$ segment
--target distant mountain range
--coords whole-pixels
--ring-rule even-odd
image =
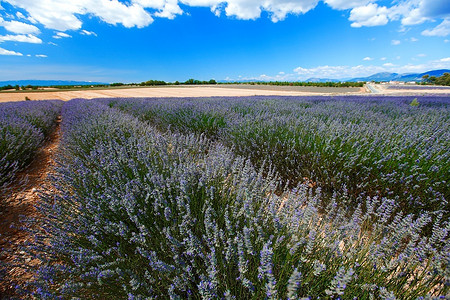
[[[422,81],[422,76],[426,75],[439,77],[446,73],[450,73],[450,69],[443,69],[439,70],[434,70],[423,73],[406,73],[402,74],[385,72],[377,73],[367,77],[362,77],[342,79],[318,78],[310,78],[305,81],[307,82],[350,82],[367,81],[365,82],[374,81],[401,81],[405,82],[412,81]],[[14,85],[25,86],[29,85],[36,86],[56,86],[60,85],[65,86],[72,85],[70,86],[85,85],[108,85],[108,83],[100,82],[76,81],[52,80],[15,80],[10,81],[0,81],[0,87],[9,85],[16,86]],[[258,80],[238,80],[238,82],[245,83],[258,82]],[[226,83],[231,81],[221,80],[220,83]],[[259,82],[264,82],[260,80]]]
[[[450,69],[442,69],[440,70],[434,70],[423,73],[406,73],[402,74],[394,73],[383,72],[381,73],[377,73],[367,77],[362,77],[354,78],[343,80],[323,78],[311,78],[305,81],[310,82],[334,82],[347,81],[351,82],[366,81],[366,82],[373,81],[400,81],[404,82],[413,81],[422,81],[422,76],[426,75],[439,77],[446,73],[450,73]]]
[[[0,81],[0,86],[5,86],[9,85],[16,86],[14,85],[25,86],[29,85],[36,86],[55,86],[59,85],[64,86],[68,86],[89,85],[104,85],[109,83],[96,82],[78,81],[51,80],[15,80],[17,81],[11,80],[13,81]]]

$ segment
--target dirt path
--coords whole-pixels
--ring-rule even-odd
[[[19,256],[23,256],[24,252],[19,249],[30,239],[30,234],[21,229],[21,219],[35,216],[37,213],[34,206],[39,200],[38,191],[44,187],[48,190],[46,179],[51,172],[55,165],[54,155],[58,149],[60,140],[60,118],[58,118],[56,128],[44,144],[37,153],[31,165],[18,174],[18,178],[17,182],[12,188],[12,196],[7,198],[5,206],[0,212],[0,249],[5,250],[5,254],[0,252],[0,263],[9,263]],[[32,275],[27,273],[25,270],[19,267],[4,266],[0,265],[0,271],[4,270],[0,276],[0,300],[15,295],[15,285],[26,282]],[[25,258],[26,263],[32,265],[38,262],[29,258]]]

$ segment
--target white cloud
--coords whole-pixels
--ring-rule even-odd
[[[376,73],[383,72],[410,73],[420,73],[435,69],[445,69],[450,68],[450,57],[446,57],[438,60],[434,60],[423,64],[416,64],[418,65],[409,64],[401,66],[390,63],[386,63],[381,66],[377,66],[373,65],[367,66],[360,65],[356,66],[320,66],[312,68],[307,68],[299,67],[293,70],[298,74],[298,80],[305,80],[312,77],[327,78],[337,79],[363,77],[372,75]]]
[[[98,35],[94,32],[85,30],[81,30],[81,31],[80,33],[84,35],[91,35],[96,36]]]
[[[426,57],[427,55],[422,53],[417,55],[419,57]]]
[[[26,17],[20,12],[16,12],[16,15],[18,19],[26,19]]]
[[[419,40],[417,38],[413,37],[411,37],[410,40],[412,42],[416,42]]]
[[[23,56],[23,54],[18,52],[7,50],[3,48],[0,48],[0,55],[17,56]]]
[[[55,0],[2,0],[26,11],[28,21],[34,24],[41,24],[45,27],[63,32],[70,30],[81,30],[83,24],[81,16],[97,17],[106,23],[114,25],[121,25],[128,28],[135,27],[140,28],[148,26],[156,17],[172,19],[184,13],[180,5],[195,7],[208,7],[217,16],[224,14],[229,17],[245,20],[257,19],[261,16],[262,12],[266,12],[274,23],[283,19],[290,14],[303,14],[315,8],[322,1],[333,9],[340,10],[351,10],[349,18],[352,27],[375,26],[385,25],[390,21],[400,20],[403,26],[409,26],[429,21],[443,20],[450,17],[450,6],[447,0],[399,0],[383,1],[384,6],[378,5],[379,0],[266,0],[262,1],[252,0],[117,0],[81,0],[77,1]],[[423,35],[443,35],[442,28],[445,24],[432,29],[424,31]],[[19,19],[24,19],[23,14],[17,15]]]
[[[355,8],[356,7],[367,5],[369,3],[373,1],[371,0],[325,0],[324,2],[334,9],[342,10]]]
[[[72,36],[63,32],[56,32],[56,34],[52,37],[56,39],[67,38],[71,38]]]
[[[425,22],[439,18],[446,18],[450,17],[450,6],[447,0],[404,0],[400,4],[396,6],[397,12],[402,18],[401,23],[406,26],[420,24]]]
[[[418,8],[412,8],[406,7],[402,10],[403,11],[398,13],[402,16],[401,24],[407,26],[420,24],[428,20],[428,18],[423,16],[422,11]]]
[[[362,59],[365,61],[371,61],[374,59],[370,57],[366,57]]]
[[[367,4],[369,5],[356,7],[351,10],[349,20],[353,22],[351,26],[356,28],[364,26],[378,26],[387,24],[389,20],[388,17],[388,9],[384,6],[380,7],[376,4],[372,3]]]
[[[401,41],[399,40],[392,40],[391,43],[393,45],[400,45],[401,43]]]
[[[220,15],[223,10],[227,16],[245,20],[256,19],[260,17],[262,11],[268,12],[273,22],[281,21],[289,14],[300,14],[305,13],[314,8],[319,2],[319,0],[268,0],[264,1],[248,0],[209,1],[201,0],[186,0],[182,2],[192,6],[209,6],[216,15]]]
[[[36,34],[40,33],[40,31],[36,26],[17,21],[13,20],[14,21],[5,21],[0,18],[0,25],[10,32],[12,32],[18,34]]]
[[[92,15],[98,17],[103,21],[109,24],[121,24],[126,27],[136,27],[140,28],[149,25],[153,20],[149,13],[140,5],[134,3],[127,5],[117,0],[92,0],[74,1],[52,0],[4,0],[11,4],[27,11],[31,19],[42,24],[47,28],[63,31],[72,30],[77,30],[82,27],[82,23],[77,15]]]
[[[10,35],[0,36],[0,43],[7,41],[11,41],[28,43],[41,44],[42,42],[42,40],[37,37],[30,34],[26,35]]]
[[[49,57],[47,55],[39,54],[34,56],[36,56],[36,57],[40,58],[44,58]]]
[[[49,45],[58,46],[56,43],[52,42],[48,42]]]
[[[446,39],[444,41],[445,43],[449,43],[450,41],[450,40]]]
[[[388,59],[385,57],[380,58],[381,61],[384,61]]]
[[[443,36],[441,37],[448,36],[450,33],[450,18],[446,19],[440,24],[434,28],[433,29],[429,29],[422,31],[422,35],[427,36]]]

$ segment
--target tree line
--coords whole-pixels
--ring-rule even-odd
[[[445,73],[441,76],[438,76],[440,77],[426,75],[422,76],[423,82],[423,83],[428,84],[439,85],[450,86],[450,73]]]

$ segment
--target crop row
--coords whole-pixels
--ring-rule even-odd
[[[350,217],[336,204],[343,199],[331,198],[326,214],[319,213],[318,204],[326,196],[304,184],[292,189],[284,189],[274,174],[257,167],[244,157],[237,155],[221,143],[197,134],[164,132],[130,115],[95,101],[72,100],[63,107],[63,138],[60,165],[52,181],[58,192],[43,196],[40,208],[43,218],[40,222],[42,229],[34,235],[33,247],[29,248],[41,261],[32,290],[36,297],[46,299],[60,298],[133,299],[161,298],[180,299],[298,299],[302,297],[354,299],[368,299],[374,297],[385,299],[417,299],[428,294],[443,295],[448,292],[449,249],[448,237],[449,225],[440,214],[433,223],[429,214],[411,215],[393,214],[395,202],[386,198],[370,197],[364,200],[367,210],[363,213],[360,206]],[[422,228],[432,224],[432,234],[428,237],[421,236]]]
[[[12,180],[18,171],[27,165],[32,159],[35,152],[42,143],[47,135],[51,132],[62,105],[62,101],[25,101],[23,102],[12,102],[0,104],[0,189],[4,189]]]
[[[190,99],[106,99],[101,101],[132,114],[164,131],[202,134],[212,139],[221,141],[239,155],[249,158],[255,166],[266,165],[266,170],[273,167],[284,182],[294,187],[300,182],[307,180],[318,184],[329,194],[344,190],[350,197],[345,206],[355,208],[365,196],[377,196],[394,198],[400,209],[405,212],[436,211],[450,212],[448,183],[450,178],[450,138],[448,97],[419,97],[419,107],[411,107],[412,97],[348,97],[322,97],[265,97]]]

